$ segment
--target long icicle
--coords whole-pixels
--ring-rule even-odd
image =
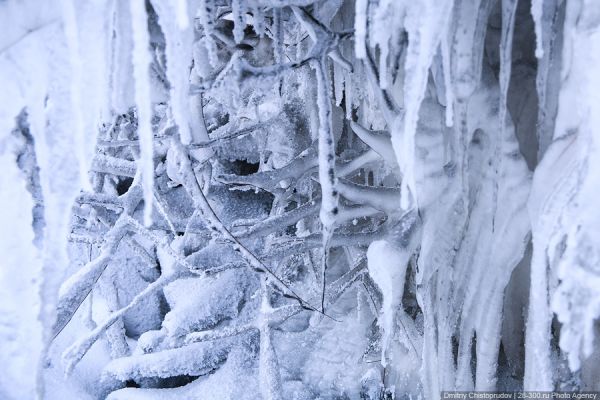
[[[440,46],[444,79],[445,97],[446,102],[445,115],[445,123],[447,127],[452,127],[454,122],[454,94],[452,85],[450,49],[450,40],[449,36],[450,32],[451,20],[448,18],[441,41]]]
[[[543,24],[542,20],[543,16],[543,8],[544,0],[532,0],[531,5],[531,13],[534,23],[535,27],[536,43],[535,54],[538,59],[543,57],[544,50],[543,47]]]
[[[408,9],[406,19],[407,23],[406,27],[409,37],[405,67],[404,90],[404,99],[405,111],[404,122],[401,133],[397,126],[392,134],[392,142],[403,174],[401,204],[403,208],[409,208],[409,196],[412,195],[412,201],[418,204],[418,200],[416,196],[414,168],[415,136],[421,103],[424,97],[431,63],[436,50],[441,40],[446,22],[450,15],[453,4],[452,0],[441,2],[426,1],[418,7],[414,6]]]
[[[322,200],[320,213],[320,217],[323,227],[323,257],[321,282],[322,286],[321,308],[324,313],[325,292],[326,282],[326,273],[328,261],[329,246],[338,212],[338,205],[339,195],[336,188],[337,182],[337,178],[335,170],[335,139],[332,131],[331,118],[332,111],[329,90],[330,86],[326,74],[326,63],[324,57],[318,62],[314,62],[313,67],[316,73],[317,79],[317,98],[319,121],[318,147],[319,169],[319,180],[322,192]]]
[[[178,127],[181,140],[184,144],[196,143],[197,141],[205,139],[201,134],[200,130],[191,129],[192,124],[188,114],[190,108],[189,85],[189,74],[190,66],[189,58],[192,52],[193,32],[190,28],[182,28],[176,20],[180,18],[177,14],[178,10],[175,5],[160,1],[151,1],[159,18],[158,21],[164,34],[166,47],[165,52],[167,69],[166,73],[170,86],[171,107],[174,120]]]
[[[355,42],[354,40],[356,58],[361,59],[366,59],[366,36],[367,30],[368,8],[368,0],[356,0],[355,23]]]
[[[216,67],[219,62],[217,54],[216,42],[212,36],[215,30],[213,16],[215,5],[213,0],[201,0],[198,6],[198,17],[204,31],[204,41],[208,54],[209,61],[212,67]]]
[[[506,122],[507,102],[507,94],[509,86],[512,62],[512,46],[516,11],[518,0],[502,0],[502,26],[500,48],[500,72],[499,83],[501,95],[499,113],[502,134],[504,131]]]
[[[69,61],[71,69],[70,90],[70,97],[73,114],[73,128],[75,133],[80,182],[84,190],[90,190],[91,186],[87,174],[88,160],[85,149],[85,135],[86,137],[84,118],[81,105],[81,90],[83,78],[82,65],[79,41],[79,36],[75,4],[73,0],[63,0],[61,3],[63,11],[65,36],[67,40],[67,46],[69,53]]]
[[[144,225],[149,226],[152,222],[152,209],[154,178],[153,155],[153,135],[151,123],[152,112],[149,69],[151,62],[150,54],[148,49],[149,43],[149,38],[146,13],[144,0],[130,0],[133,41],[133,50],[132,59],[135,81],[135,102],[137,106],[138,128],[138,134],[140,142],[140,165],[142,176],[142,184],[144,196]]]
[[[507,113],[507,97],[510,81],[512,62],[512,47],[516,9],[518,4],[518,0],[502,0],[502,24],[500,48],[500,74],[499,78],[500,96],[499,112],[500,126],[500,130],[493,140],[494,149],[493,158],[493,166],[495,175],[494,180],[495,180],[492,197],[493,216],[492,229],[495,229],[495,219],[498,197],[501,162],[501,144],[505,134]]]

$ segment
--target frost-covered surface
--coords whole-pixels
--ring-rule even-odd
[[[172,0],[20,1],[0,0],[0,230],[0,359],[0,399],[344,399],[439,398],[441,390],[600,390],[600,214],[596,205],[600,178],[600,95],[600,2],[579,0]]]

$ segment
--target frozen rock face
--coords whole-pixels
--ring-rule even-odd
[[[600,3],[582,0],[412,0],[163,0],[31,1],[0,0],[0,80],[3,90],[0,111],[0,289],[4,295],[0,311],[0,398],[87,399],[342,399],[439,398],[441,390],[600,390],[600,213],[595,205],[600,179],[600,100],[596,91],[600,84]]]

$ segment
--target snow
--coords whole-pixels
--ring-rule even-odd
[[[201,375],[207,372],[206,368],[210,368],[215,366],[224,361],[226,353],[226,348],[216,348],[210,344],[202,343],[196,343],[180,348],[136,356],[116,359],[110,362],[105,368],[103,373],[106,378],[112,378],[124,381],[154,376],[161,377],[168,377],[182,375],[189,375],[196,376]]]
[[[243,352],[234,350],[228,354],[226,363],[213,374],[198,379],[184,386],[173,389],[154,389],[150,388],[144,389],[125,388],[113,392],[106,398],[112,400],[132,400],[141,399],[146,400],[150,399],[163,400],[184,398],[189,399],[203,399],[212,400],[229,399],[252,400],[260,396],[256,377],[246,372],[245,358]],[[192,356],[205,355],[201,351],[202,347],[195,346],[188,354]],[[194,357],[189,357],[188,361],[194,362]],[[190,367],[185,368],[191,371]]]
[[[245,294],[245,275],[235,270],[229,270],[219,274],[219,279],[211,278],[191,278],[179,280],[168,285],[164,290],[165,297],[171,310],[165,315],[163,326],[169,336],[176,337],[184,336],[191,332],[207,329],[216,325],[224,319],[234,319],[238,313],[238,307]],[[179,298],[179,293],[194,293],[198,295],[186,298]]]

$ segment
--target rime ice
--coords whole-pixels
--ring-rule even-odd
[[[438,399],[441,391],[600,390],[600,353],[598,323],[600,316],[600,216],[597,205],[599,174],[600,3],[580,0],[197,0],[0,1],[0,261],[0,355],[0,399],[233,399],[237,400]]]

